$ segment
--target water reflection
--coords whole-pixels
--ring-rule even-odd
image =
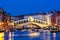
[[[54,31],[53,36],[54,40],[56,40],[56,33]]]
[[[39,36],[39,32],[36,32],[28,34],[28,36],[33,37],[35,37]]]
[[[34,31],[30,30],[21,30],[23,31],[19,31],[9,32],[4,32],[6,33],[2,32],[0,34],[0,40],[56,40],[56,36],[57,38],[56,33],[52,33],[48,30],[38,30],[39,32]],[[51,34],[52,34],[52,35],[51,36]]]
[[[43,30],[43,40],[50,40],[50,31],[48,30]]]
[[[14,40],[14,33],[13,32],[9,32],[9,40]]]
[[[0,40],[4,40],[4,32],[1,32],[0,35]]]

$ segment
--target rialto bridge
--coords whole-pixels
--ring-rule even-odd
[[[32,17],[27,18],[29,19],[24,19],[16,21],[10,23],[9,25],[13,25],[13,27],[20,28],[26,25],[29,27],[35,27],[35,26],[43,28],[43,27],[47,27],[51,25],[50,21],[49,20],[45,21],[39,20],[40,19],[35,19]]]

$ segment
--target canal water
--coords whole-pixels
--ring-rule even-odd
[[[0,40],[60,40],[60,32],[54,33],[52,33],[48,30],[41,30],[43,29],[35,30],[35,31],[24,29],[26,30],[17,30],[13,32],[1,32],[0,35]]]

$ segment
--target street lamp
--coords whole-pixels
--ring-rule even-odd
[[[1,26],[1,22],[0,24]]]

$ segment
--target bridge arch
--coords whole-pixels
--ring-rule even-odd
[[[31,22],[28,20],[23,20],[25,21],[19,21],[13,23],[15,24],[21,24]],[[47,22],[45,21],[37,20],[33,20],[33,22],[41,24],[47,24]]]
[[[28,26],[29,24],[29,27],[37,29],[41,29],[42,28],[38,25],[31,22],[32,23],[28,23],[19,25],[19,27],[24,27],[26,24]]]
[[[16,25],[21,27],[25,25],[30,25],[28,24],[34,25],[40,28],[41,27],[42,28],[48,26],[49,26],[46,21],[42,21],[42,20],[35,19],[32,21],[31,21],[28,19],[22,19],[24,20],[19,20],[14,22],[14,26],[16,23]]]

